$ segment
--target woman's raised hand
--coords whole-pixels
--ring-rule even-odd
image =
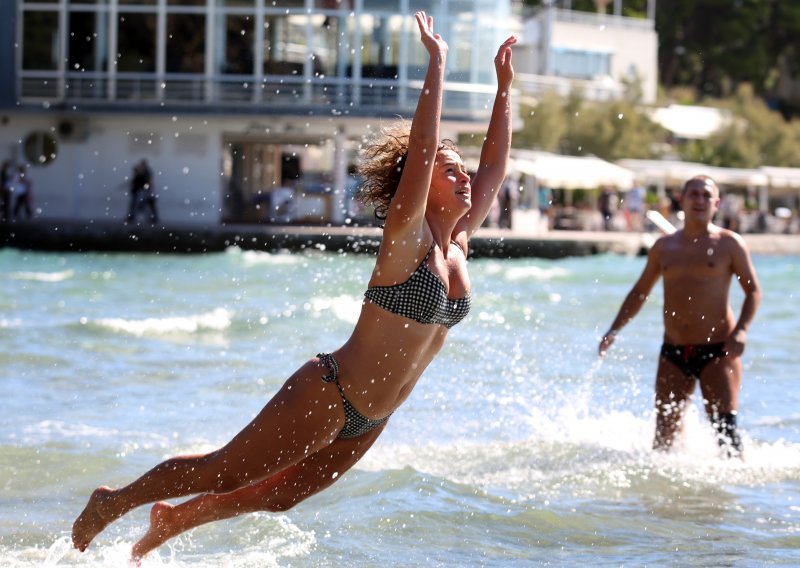
[[[514,73],[511,61],[512,59],[512,53],[511,46],[517,42],[516,36],[511,36],[503,42],[499,48],[494,60],[497,77],[498,81],[498,85],[504,89],[510,86],[513,79]]]
[[[423,11],[415,12],[415,17],[419,27],[421,35],[421,41],[431,56],[438,55],[446,55],[448,51],[448,45],[441,36],[433,32],[433,17],[428,15]]]

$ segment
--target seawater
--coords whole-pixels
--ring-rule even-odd
[[[672,454],[657,454],[649,450],[654,426],[652,394],[657,352],[661,341],[660,288],[621,335],[606,361],[596,357],[597,342],[645,264],[642,257],[608,256],[557,260],[471,260],[474,305],[469,318],[452,330],[447,344],[366,458],[329,490],[282,514],[256,514],[195,529],[146,558],[142,566],[378,566],[572,566],[583,563],[612,566],[794,566],[800,564],[800,415],[796,379],[800,361],[799,257],[755,257],[765,300],[749,333],[740,409],[747,461],[719,459],[709,426],[696,402],[689,411],[686,441]],[[374,258],[330,253],[274,254],[237,250],[198,256],[32,253],[0,249],[0,563],[4,566],[127,566],[130,547],[147,527],[148,507],[136,510],[101,534],[84,555],[69,548],[70,526],[96,485],[122,485],[167,456],[215,449],[245,425],[298,365],[318,352],[337,348],[352,329]],[[743,296],[734,282],[733,303],[737,310]]]

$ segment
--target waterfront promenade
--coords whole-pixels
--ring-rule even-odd
[[[221,251],[232,246],[250,250],[277,251],[321,250],[348,253],[375,253],[380,242],[381,230],[375,227],[337,227],[315,226],[159,224],[151,225],[146,223],[126,224],[120,221],[87,221],[36,219],[0,225],[0,247],[11,247],[24,250],[94,252],[204,253]],[[470,241],[471,256],[502,258],[537,257],[551,259],[609,253],[628,255],[645,254],[659,233],[576,231],[532,231],[523,226],[513,230],[482,228]],[[773,254],[800,255],[800,235],[766,234],[745,234],[745,239],[753,254]]]

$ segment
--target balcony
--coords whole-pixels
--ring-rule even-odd
[[[326,113],[351,114],[406,114],[414,109],[422,86],[421,80],[399,81],[384,70],[360,78],[342,77],[307,78],[301,73],[257,77],[238,75],[167,74],[160,77],[147,73],[95,73],[21,72],[18,81],[19,100],[24,105],[49,108],[62,108],[75,105],[100,109],[146,110],[165,107],[202,112],[241,112],[243,108],[252,113],[286,112],[301,107]],[[446,86],[445,114],[479,120],[488,118],[496,86],[449,81]]]

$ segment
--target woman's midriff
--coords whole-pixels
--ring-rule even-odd
[[[369,303],[365,303],[353,333],[346,343],[333,353],[339,365],[339,380],[350,402],[364,415],[370,418],[382,418],[392,413],[408,396],[419,378],[442,347],[447,334],[447,328],[434,324],[421,324],[389,312]]]

